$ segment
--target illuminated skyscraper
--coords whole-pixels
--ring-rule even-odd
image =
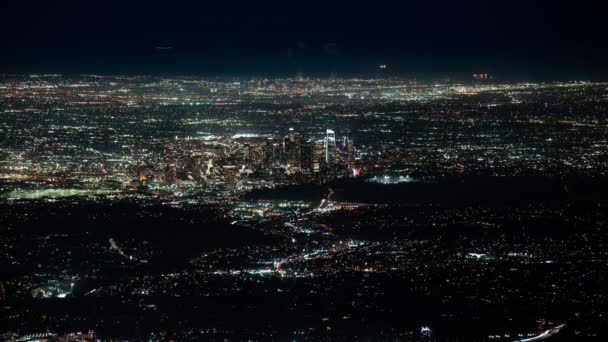
[[[265,167],[270,168],[274,167],[277,163],[281,161],[282,154],[282,148],[281,144],[274,139],[267,139],[264,153],[265,155]]]
[[[145,183],[147,179],[146,174],[146,170],[144,165],[140,165],[138,168],[138,181],[142,184],[144,184]]]
[[[325,143],[325,139],[321,140],[317,140],[313,141],[312,152],[312,158],[313,172],[317,173],[321,171],[324,167],[326,163],[325,164],[324,147]]]
[[[300,156],[301,154],[301,167],[305,170],[309,172],[313,170],[313,142],[311,141],[303,141],[301,145]]]
[[[286,163],[292,166],[301,166],[301,151],[302,139],[301,135],[293,130],[293,128],[290,128],[289,133],[284,140],[284,155]]]
[[[252,158],[252,155],[251,148],[250,144],[244,144],[243,151],[243,158],[245,163],[247,163],[251,162]]]
[[[354,161],[354,145],[353,140],[347,137],[343,137],[345,138],[342,141],[343,143],[341,147],[342,155],[342,161],[348,163],[350,163]]]
[[[336,159],[336,140],[335,133],[332,129],[327,129],[326,132],[326,136],[324,142],[325,161],[327,165],[331,165],[335,163]]]

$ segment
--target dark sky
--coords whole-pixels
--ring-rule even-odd
[[[606,79],[608,75],[608,29],[599,1],[392,1],[281,1],[219,1],[109,2],[81,1],[74,3],[54,1],[35,2],[31,1],[3,0],[0,5],[0,29],[2,40],[0,51],[0,72],[125,73],[185,74],[229,76],[248,75],[294,75],[301,71],[304,75],[374,75],[380,63],[388,65],[390,74],[420,77],[465,77],[474,72],[490,72],[503,79]]]

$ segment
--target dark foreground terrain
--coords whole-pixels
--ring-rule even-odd
[[[363,181],[331,183],[335,193],[333,204],[354,203],[351,207],[317,209],[318,201],[327,190],[327,186],[303,186],[252,193],[242,200],[205,205],[129,199],[76,198],[6,201],[0,204],[0,338],[8,340],[48,339],[210,340],[438,340],[445,341],[520,340],[531,338],[560,325],[566,325],[548,339],[554,341],[605,340],[608,323],[608,216],[605,178],[454,178],[431,182],[418,182],[396,185],[371,185]],[[261,203],[267,206],[263,215],[246,217],[236,213]],[[300,209],[279,209],[296,202]]]

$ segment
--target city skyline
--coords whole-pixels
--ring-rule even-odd
[[[597,1],[541,1],[193,2],[1,1],[0,92],[0,342],[167,341],[606,341],[608,318],[608,25]]]

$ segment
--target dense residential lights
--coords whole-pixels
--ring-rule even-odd
[[[324,1],[320,4],[303,1],[122,1],[119,5],[106,1],[5,1],[0,6],[0,342],[203,341],[392,341],[415,342],[486,341],[509,342],[608,341],[608,39],[608,21],[599,1]]]
[[[465,81],[441,80],[422,81],[383,76],[367,78],[215,78],[163,76],[51,75],[0,75],[0,291],[2,340],[213,340],[217,339],[304,340],[480,340],[529,341],[557,336],[572,340],[599,337],[606,324],[606,225],[605,193],[608,168],[608,84],[600,82],[500,82],[484,71]]]

